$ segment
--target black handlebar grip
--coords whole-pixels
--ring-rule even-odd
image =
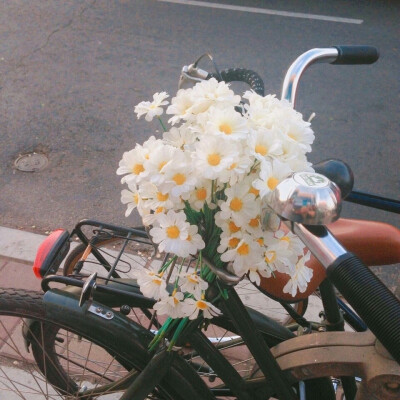
[[[379,52],[375,47],[371,46],[332,46],[338,50],[338,57],[330,64],[340,64],[344,65],[359,64],[371,64],[377,61],[379,57]]]
[[[400,364],[400,302],[386,286],[352,253],[346,253],[338,258],[334,263],[327,268],[327,276],[338,289],[349,303],[366,323],[368,327],[399,364]]]
[[[254,71],[242,68],[232,68],[226,69],[221,71],[220,74],[223,81],[228,82],[234,82],[234,81],[247,83],[251,88],[253,90],[259,95],[264,96],[264,83],[261,77]],[[216,73],[210,73],[207,78],[208,79],[213,77],[220,80]]]

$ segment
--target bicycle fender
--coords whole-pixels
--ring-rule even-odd
[[[115,310],[95,301],[87,301],[83,306],[79,307],[79,297],[59,289],[54,289],[46,292],[43,299],[45,314],[49,319],[58,321],[68,327],[79,326],[79,332],[92,338],[94,332],[102,338],[103,342],[109,344],[111,348],[117,348],[122,359],[117,360],[127,368],[133,368],[130,360],[135,359],[142,365],[147,365],[153,355],[148,352],[148,346],[154,335],[149,331]],[[177,357],[163,381],[170,387],[174,388],[183,399],[189,397],[201,399],[215,399],[205,384],[194,370],[181,357]],[[135,350],[133,354],[131,349]]]

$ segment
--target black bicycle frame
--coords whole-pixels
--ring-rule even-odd
[[[392,199],[387,198],[380,196],[358,191],[353,190],[344,200],[361,205],[386,211],[394,213],[400,214],[400,201]]]

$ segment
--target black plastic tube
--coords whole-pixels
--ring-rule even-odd
[[[331,62],[331,64],[345,65],[366,64],[371,64],[377,61],[379,57],[379,53],[377,49],[372,46],[368,46],[341,45],[337,46],[332,46],[337,49],[339,54],[335,61]]]
[[[248,84],[251,88],[253,90],[260,95],[264,97],[264,84],[262,78],[254,71],[242,68],[232,68],[226,69],[221,71],[220,75],[221,75],[223,81],[228,82],[243,82]],[[217,74],[212,73],[206,78],[209,79],[212,77],[218,79]]]
[[[400,214],[400,201],[379,196],[363,192],[356,191],[352,191],[346,198],[345,200],[354,203],[366,206],[373,208],[379,209],[394,213]]]

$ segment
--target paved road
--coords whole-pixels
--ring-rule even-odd
[[[307,73],[301,85],[298,107],[307,117],[314,110],[317,115],[314,126],[317,135],[311,160],[316,161],[330,157],[339,157],[353,165],[358,188],[398,198],[400,190],[399,169],[400,117],[399,112],[399,64],[400,3],[391,1],[368,2],[361,6],[359,2],[335,1],[301,1],[286,3],[270,0],[213,0],[221,4],[306,14],[290,16],[177,4],[155,0],[117,1],[100,0],[32,1],[15,0],[11,2],[2,0],[0,16],[0,119],[0,225],[43,232],[61,226],[71,227],[81,217],[95,217],[118,223],[136,224],[137,220],[123,218],[124,208],[119,201],[121,186],[115,172],[122,153],[155,132],[156,127],[135,120],[132,110],[134,105],[161,90],[175,92],[180,68],[206,51],[213,53],[220,67],[243,66],[256,70],[265,80],[268,93],[279,93],[284,71],[297,56],[310,48],[338,44],[371,44],[380,48],[381,58],[374,66],[316,66]],[[13,164],[18,155],[31,151],[41,151],[49,157],[47,169],[37,173],[26,173],[14,170]],[[345,206],[345,214],[389,221],[391,217],[383,213]],[[363,20],[362,23],[327,21],[308,14]]]

